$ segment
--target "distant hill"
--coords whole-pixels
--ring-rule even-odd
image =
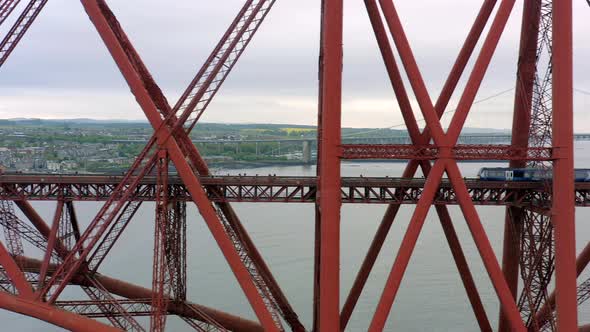
[[[8,121],[20,124],[27,124],[31,123],[38,124],[44,124],[67,123],[74,123],[83,124],[100,123],[104,124],[115,123],[148,123],[144,120],[117,120],[113,119],[105,120],[85,118],[63,119],[51,119],[29,118],[11,118],[9,119],[0,119],[0,121]]]
[[[150,126],[146,120],[124,120],[112,119],[106,120],[86,118],[60,119],[19,118],[11,118],[9,119],[0,119],[0,125],[64,125],[62,124],[77,125],[104,126],[113,125],[122,126],[126,125],[141,126]],[[315,125],[278,124],[258,123],[210,123],[204,122],[199,125],[205,127],[209,130],[214,130],[219,129],[223,130],[234,129],[262,129],[275,130],[283,128],[312,129],[311,130],[317,129]],[[396,135],[406,135],[406,130],[400,129],[378,128],[349,128],[347,127],[342,129],[349,133],[363,132],[367,131],[367,135],[374,134],[380,136],[386,133]],[[510,134],[510,129],[482,128],[477,128],[467,127],[462,130],[462,134]]]

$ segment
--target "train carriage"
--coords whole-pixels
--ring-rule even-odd
[[[484,167],[479,170],[478,175],[478,179],[485,181],[544,181],[552,179],[552,169],[530,168],[506,168],[498,167],[490,168]],[[575,169],[574,172],[575,182],[590,182],[590,169]]]

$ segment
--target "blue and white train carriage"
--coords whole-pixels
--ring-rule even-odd
[[[484,167],[479,170],[478,175],[478,179],[486,181],[542,181],[551,180],[552,176],[552,169],[528,168],[506,168],[498,167],[490,168]],[[575,182],[590,182],[590,169],[575,169]]]

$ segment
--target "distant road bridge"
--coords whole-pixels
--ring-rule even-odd
[[[252,143],[294,143],[311,142],[316,143],[316,137],[308,138],[283,138],[249,139],[234,140],[228,139],[193,139],[192,142],[198,144],[229,144]],[[378,137],[350,137],[342,136],[342,144],[410,144],[410,136],[402,136]],[[510,142],[512,136],[508,134],[466,134],[459,137],[459,143],[466,144]],[[590,141],[590,133],[579,133],[574,135],[574,141]],[[113,140],[114,143],[141,144],[147,143],[147,140]]]
[[[213,139],[196,139],[192,140],[193,143],[203,145],[216,145],[219,152],[223,152],[229,145],[236,153],[240,152],[245,144],[255,144],[255,154],[266,154],[261,152],[258,145],[265,144],[276,144],[273,154],[281,155],[281,145],[284,153],[286,146],[300,145],[301,159],[304,163],[311,163],[313,152],[317,149],[317,142],[315,138],[268,138],[266,139],[251,139],[235,140]],[[364,144],[377,146],[384,145],[396,145],[411,144],[410,137],[405,136],[375,137],[342,137],[342,145],[360,145]],[[466,134],[459,137],[458,143],[466,145],[477,144],[495,144],[497,145],[510,144],[511,139],[511,135],[507,134]],[[590,133],[580,133],[574,135],[574,141],[590,141]],[[116,143],[129,144],[147,144],[146,140],[112,140]],[[383,155],[383,159],[388,158]]]

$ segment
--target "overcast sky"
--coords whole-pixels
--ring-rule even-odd
[[[52,0],[0,71],[0,118],[28,117],[55,118],[144,119],[127,86],[78,1]],[[319,0],[277,0],[276,4],[201,121],[239,123],[281,123],[316,124],[317,110],[317,61],[319,37]],[[109,4],[171,103],[175,102],[242,5],[244,0],[178,0],[165,2],[153,0],[109,0]],[[384,69],[362,0],[345,0],[343,125],[353,127],[388,127],[403,123]],[[395,2],[430,93],[435,100],[482,2],[474,0],[399,0]],[[482,99],[513,87],[523,1],[518,1],[478,96]],[[590,11],[584,0],[574,0],[575,87],[590,92]],[[466,126],[479,127],[510,128],[513,91],[475,105]],[[575,92],[576,131],[590,131],[590,94]],[[455,93],[450,109],[455,105],[461,93]],[[1,31],[5,32],[11,22],[7,22]]]

